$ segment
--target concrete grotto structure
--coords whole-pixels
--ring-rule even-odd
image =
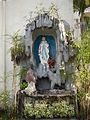
[[[27,68],[29,72],[27,74],[29,75],[27,79],[26,80],[26,76],[23,78],[21,78],[21,83],[23,79],[27,81],[28,83],[28,87],[24,90],[18,91],[17,96],[17,108],[23,117],[24,113],[24,106],[26,99],[27,101],[28,96],[32,102],[33,100],[33,105],[37,99],[47,99],[47,98],[51,100],[51,98],[60,99],[65,99],[65,100],[70,102],[70,98],[73,98],[73,101],[75,105],[75,112],[77,113],[76,91],[76,89],[74,85],[72,83],[72,75],[71,75],[74,71],[73,63],[69,61],[75,56],[75,51],[72,47],[70,42],[68,38],[68,36],[66,36],[67,29],[69,30],[70,28],[69,23],[66,27],[65,24],[66,22],[62,20],[59,20],[53,17],[48,15],[48,13],[43,13],[45,14],[40,14],[30,23],[26,25],[25,34],[23,41],[23,45],[25,49],[24,58],[21,54],[17,54],[16,59],[16,63],[21,66],[21,68],[25,67]],[[68,77],[63,78],[62,74],[62,70],[64,70],[64,73],[68,73]],[[48,55],[48,60],[45,60],[44,58],[47,53]],[[42,60],[40,57],[41,54]],[[43,45],[47,44],[46,45],[46,46]],[[35,78],[32,77],[35,76]],[[35,80],[35,81],[33,80],[34,78]],[[43,42],[44,44],[41,43]],[[43,49],[44,47],[44,51]]]

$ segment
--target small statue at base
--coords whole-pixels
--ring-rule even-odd
[[[24,89],[26,90],[23,91],[27,92],[25,93],[31,95],[31,94],[36,91],[35,82],[36,84],[36,78],[37,78],[32,69],[31,68],[27,71],[26,80],[28,83],[28,87]]]

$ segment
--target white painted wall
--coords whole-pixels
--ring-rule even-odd
[[[73,0],[56,0],[56,5],[58,6],[59,10],[59,14],[61,18],[62,19],[67,21],[70,25],[70,26],[72,30],[74,25],[73,12]]]
[[[2,39],[2,3],[0,1],[0,92],[3,88],[3,81],[1,77],[3,72],[3,64],[2,63],[3,59],[2,55],[4,54],[2,54],[3,50]]]
[[[80,37],[81,31],[80,20],[80,16],[79,12],[75,12],[74,15],[74,38],[77,39]]]
[[[52,2],[56,4],[59,9],[59,14],[61,18],[61,19],[66,20],[70,25],[72,29],[74,25],[73,12],[73,0],[6,0],[6,34],[10,34],[11,35],[15,32],[20,29],[20,32],[23,36],[25,27],[26,24],[26,21],[25,16],[28,16],[30,11],[34,11],[37,5],[38,6],[41,2],[45,8],[48,9],[48,8],[51,4]],[[0,76],[2,75],[4,66],[4,56],[3,45],[2,30],[4,26],[4,23],[2,28],[2,3],[0,0],[0,16],[1,14],[0,19]],[[6,54],[6,67],[7,75],[9,75],[10,71],[11,73],[13,68],[12,66],[13,62],[12,64],[10,57],[10,53],[8,53],[8,51],[11,45],[10,46],[10,42],[11,40],[7,38],[6,47],[7,51],[6,52],[7,56]],[[7,87],[10,91],[12,88],[12,77],[8,77],[7,82]],[[0,92],[1,90],[2,88],[3,90],[3,83],[4,82],[0,82]],[[0,80],[1,81],[1,78]]]

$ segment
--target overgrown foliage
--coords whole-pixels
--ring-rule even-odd
[[[68,117],[73,117],[75,115],[74,106],[69,104],[69,103],[65,101],[57,102],[52,103],[52,105],[48,104],[44,101],[43,103],[36,103],[34,106],[34,108],[32,104],[28,103],[25,105],[25,112],[24,110],[26,117],[33,118],[37,118],[35,119],[40,118],[55,118],[60,117],[58,118],[62,117],[61,118],[65,117],[70,118]]]
[[[0,105],[3,109],[7,109],[8,107],[9,102],[10,104],[10,97],[8,92],[7,91],[3,91],[0,95]]]
[[[19,61],[17,60],[18,58],[19,57],[23,57],[21,56],[25,53],[25,49],[24,46],[22,42],[22,38],[19,34],[18,31],[15,33],[14,34],[11,38],[12,40],[12,47],[10,48],[11,52],[11,57],[13,62],[14,61]]]
[[[14,120],[16,118],[16,114],[15,105],[13,102],[12,98],[10,97],[10,93],[7,91],[3,91],[0,95],[0,120]]]
[[[90,91],[90,30],[89,30],[81,36],[81,41],[78,42],[77,40],[76,45],[78,47],[78,51],[79,50],[77,55],[76,56],[75,61],[74,61],[76,66],[75,81],[78,91],[78,99],[80,104],[80,108],[79,108],[81,113],[79,113],[83,115],[83,117],[87,117],[88,116],[85,114],[89,114],[87,113],[90,109],[90,108],[87,108],[87,103],[88,105],[87,100],[87,95],[88,97],[89,102],[88,100],[89,104],[90,102],[90,98],[89,100],[90,96],[90,93],[89,95]]]

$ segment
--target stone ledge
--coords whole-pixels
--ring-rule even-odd
[[[35,92],[30,95],[29,95],[24,92],[24,96],[27,97],[35,98],[38,97],[38,98],[41,97],[39,98],[47,97],[45,98],[52,97],[71,97],[76,95],[71,91],[59,90],[48,90],[46,91],[42,91],[38,92],[38,91]]]

